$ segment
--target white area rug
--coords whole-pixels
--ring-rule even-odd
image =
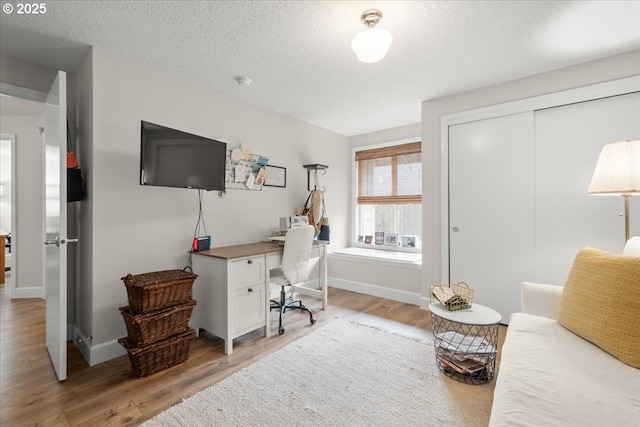
[[[205,426],[472,426],[484,426],[488,424],[493,395],[493,382],[487,385],[469,385],[457,382],[441,374],[435,366],[434,350],[432,345],[385,332],[375,328],[337,318],[327,325],[301,338],[164,412],[143,424],[144,427]]]

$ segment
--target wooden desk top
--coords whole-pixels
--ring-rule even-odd
[[[253,243],[227,246],[223,247],[215,247],[205,251],[195,252],[193,253],[195,254],[225,259],[234,259],[266,254],[271,253],[281,253],[284,247],[281,244],[268,242],[257,242]]]
[[[254,243],[235,245],[220,247],[215,247],[205,251],[193,252],[195,254],[224,259],[235,259],[273,253],[282,253],[284,248],[283,243],[263,241]],[[323,241],[318,241],[314,240],[313,246],[325,245],[329,242]]]

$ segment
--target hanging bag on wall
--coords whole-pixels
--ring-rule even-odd
[[[310,220],[309,224],[314,226],[315,230],[315,236],[318,237],[322,223],[324,202],[324,192],[320,187],[318,178],[317,171],[315,171],[315,187],[312,193],[311,201],[311,205]]]
[[[325,205],[323,196],[322,207],[323,211],[322,218],[320,222],[320,230],[318,236],[318,240],[330,242],[330,227],[329,218],[327,214]]]
[[[66,160],[67,166],[67,202],[81,201],[84,197],[84,184],[80,168],[75,154],[72,149],[71,137],[68,124],[67,122],[67,156]]]
[[[309,219],[309,225],[313,224],[311,217],[310,219],[311,211],[311,201],[314,191],[312,190],[303,205],[297,209],[296,214],[298,216],[307,216]]]
[[[83,200],[84,196],[84,182],[79,168],[67,168],[67,202],[74,202]]]

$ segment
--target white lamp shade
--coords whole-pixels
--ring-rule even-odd
[[[590,184],[588,190],[588,194],[635,195],[640,195],[640,139],[637,140],[616,142],[605,145],[602,150],[599,158]]]
[[[386,30],[378,28],[369,28],[359,33],[352,39],[351,46],[357,57],[362,63],[373,63],[382,60],[386,55],[392,43],[393,38],[391,33]]]

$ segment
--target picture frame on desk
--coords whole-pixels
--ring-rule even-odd
[[[401,246],[405,248],[415,248],[416,246],[416,236],[408,235],[402,235],[401,238]]]
[[[384,241],[384,245],[387,246],[393,246],[397,247],[400,243],[399,234],[395,233],[386,233],[385,236]]]
[[[266,165],[265,168],[266,172],[266,176],[263,184],[264,186],[286,188],[286,168],[284,167],[270,165]]]

